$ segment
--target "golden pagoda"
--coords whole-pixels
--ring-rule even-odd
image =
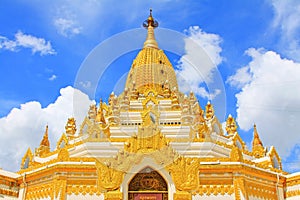
[[[15,173],[0,170],[1,184],[0,191],[1,197],[8,199],[70,199],[131,200],[199,200],[203,199],[240,200],[285,200],[293,200],[300,199],[300,173],[290,174],[282,170],[281,160],[274,147],[266,148],[260,140],[256,125],[254,131],[252,150],[249,150],[239,134],[237,125],[233,116],[229,115],[224,132],[221,124],[215,114],[213,106],[209,101],[203,111],[192,91],[188,96],[179,91],[174,68],[163,51],[159,47],[155,39],[154,30],[158,25],[151,14],[143,24],[148,33],[142,49],[137,55],[131,66],[123,93],[117,96],[112,92],[107,103],[100,101],[100,105],[91,105],[83,122],[76,129],[76,122],[75,118],[69,118],[65,127],[65,131],[58,141],[54,150],[50,151],[47,126],[40,146],[33,152],[29,148],[23,157],[20,170]]]

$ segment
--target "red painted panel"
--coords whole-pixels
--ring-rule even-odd
[[[134,199],[135,200],[162,200],[162,194],[154,194],[150,193],[147,193],[143,194],[135,194]]]

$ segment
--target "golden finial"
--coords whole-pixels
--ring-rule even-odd
[[[100,103],[98,111],[96,118],[96,122],[103,122],[101,123],[106,124],[103,112],[103,102],[101,97],[100,102]]]
[[[214,109],[211,103],[210,102],[209,100],[206,106],[206,119],[212,119],[214,115]]]
[[[158,22],[155,20],[154,19],[152,15],[152,9],[150,9],[150,14],[148,18],[143,22],[143,26],[146,28],[150,28],[148,27],[150,26],[154,28],[158,27]]]
[[[228,135],[232,135],[237,132],[237,126],[235,120],[230,113],[226,121],[226,130],[228,134]]]
[[[145,42],[144,43],[144,48],[149,47],[157,48],[158,50],[158,45],[155,39],[154,32],[154,28],[158,27],[158,23],[152,16],[152,9],[150,9],[150,14],[148,18],[143,22],[143,26],[148,30],[147,38]]]
[[[97,112],[97,108],[95,104],[94,104],[90,105],[90,107],[88,113],[88,118],[94,120],[96,117]]]
[[[75,134],[77,129],[76,128],[76,120],[72,117],[73,118],[68,118],[68,119],[67,123],[65,127],[66,133],[68,137],[73,137]]]

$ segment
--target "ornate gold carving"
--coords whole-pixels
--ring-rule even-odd
[[[53,180],[53,186],[54,196],[56,200],[59,197],[60,200],[62,200],[66,199],[66,191],[67,181],[65,177],[58,177]]]
[[[0,195],[6,195],[12,197],[18,198],[19,192],[17,191],[13,191],[8,189],[0,188]]]
[[[95,120],[96,118],[97,112],[97,108],[95,104],[94,104],[90,105],[90,107],[88,113],[88,118],[92,120]]]
[[[63,148],[59,150],[57,159],[59,160],[57,161],[68,161],[69,159],[69,153],[67,149],[68,148]]]
[[[234,181],[234,186],[235,196],[237,200],[244,199],[248,200],[248,197],[247,192],[245,188],[245,182],[243,178],[235,178]],[[240,192],[243,194],[243,198],[241,198],[240,193]]]
[[[171,92],[168,80],[166,80],[164,84],[162,86],[164,91],[162,92],[164,92],[163,96],[166,98],[170,98],[171,94]]]
[[[289,186],[300,185],[300,174],[296,176],[294,176],[287,178],[286,182],[287,186]]]
[[[178,97],[175,91],[172,91],[171,101],[172,103],[172,108],[171,106],[172,110],[180,110],[181,106],[180,108]]]
[[[129,191],[166,191],[168,190],[168,186],[164,179],[163,178],[159,173],[155,171],[151,168],[147,167],[136,174],[129,184]]]
[[[210,102],[209,100],[206,106],[206,116],[205,116],[207,120],[209,120],[213,118],[214,116],[214,110],[213,106]]]
[[[299,196],[300,198],[300,189],[298,189],[296,190],[287,191],[286,193],[286,197],[288,198],[295,197],[297,196],[298,197]]]
[[[242,152],[237,146],[233,146],[231,151],[230,156],[231,161],[236,162],[243,162],[244,159],[243,158]]]
[[[125,151],[132,153],[136,153],[138,152],[143,153],[147,153],[159,150],[168,145],[168,141],[167,140],[164,136],[154,125],[151,125],[147,127],[139,127],[138,132],[138,134],[132,137],[125,143],[125,148],[124,146]],[[152,122],[150,119],[149,120]]]
[[[102,99],[100,99],[100,103],[98,111],[96,118],[96,122],[101,123],[105,126],[106,122],[104,117],[103,108],[103,104]]]
[[[77,195],[81,194],[84,195],[88,194],[91,195],[95,194],[99,196],[101,193],[98,189],[96,185],[86,185],[80,184],[82,185],[69,185],[68,184],[66,193],[69,195],[73,194]]]
[[[193,106],[196,102],[197,104],[197,99],[194,93],[194,92],[191,91],[189,97],[190,105]]]
[[[73,139],[77,129],[76,128],[76,120],[72,117],[73,118],[68,118],[67,125],[66,123],[65,129],[67,136],[71,139]]]
[[[118,191],[110,191],[104,194],[104,199],[107,200],[121,200],[123,199],[122,195],[123,196],[122,192]]]
[[[44,198],[53,199],[54,196],[53,191],[53,183],[49,183],[47,184],[43,184],[36,186],[32,186],[28,187],[26,194],[26,199],[40,199]]]
[[[278,199],[276,186],[271,184],[270,185],[266,185],[262,183],[253,182],[247,181],[245,185],[245,190],[248,196],[250,197],[250,196],[259,198],[264,199]]]
[[[237,133],[237,126],[234,118],[230,115],[229,115],[226,121],[226,130],[229,136],[230,135],[235,135],[233,134]]]
[[[174,200],[192,200],[192,197],[191,193],[182,191],[176,191],[178,192],[174,193]]]
[[[222,184],[224,185],[199,185],[196,191],[192,193],[195,195],[198,194],[201,196],[208,195],[206,196],[215,195],[226,195],[224,194],[232,195],[234,192],[234,186],[232,185],[228,185]]]
[[[199,162],[196,158],[191,158],[179,157],[176,161],[167,167],[169,171],[170,171],[177,190],[184,191],[191,191],[196,189],[199,183]]]
[[[88,134],[89,136],[87,140],[89,141],[92,139],[100,139],[107,138],[107,140],[110,136],[110,130],[109,126],[111,126],[105,123],[101,122],[93,121],[87,118],[85,118],[80,128],[80,132],[79,135],[81,136],[84,134]],[[109,116],[108,121],[113,120],[114,120],[111,116],[110,118]],[[98,109],[100,110],[100,108]],[[100,112],[102,111],[98,111]],[[101,113],[100,115],[102,115]]]
[[[153,110],[152,105],[150,105],[146,108],[145,108],[141,114],[142,120],[143,121],[142,126],[145,127],[149,127],[151,124],[151,126],[156,125],[158,124],[159,114],[157,110],[158,109],[154,109]]]
[[[121,171],[119,171],[111,167],[111,163],[109,162],[104,163],[98,162],[96,162],[97,171],[98,175],[98,186],[100,190],[106,190],[111,191],[119,189],[120,185],[122,182],[124,173]]]

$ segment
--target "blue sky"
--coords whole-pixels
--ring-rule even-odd
[[[216,101],[215,108],[221,122],[230,114],[237,118],[239,133],[251,150],[252,126],[256,123],[261,139],[266,146],[274,145],[282,158],[284,169],[291,172],[300,170],[300,89],[300,53],[300,2],[291,0],[285,1],[268,0],[224,1],[99,1],[93,0],[81,1],[59,0],[55,1],[21,0],[12,1],[4,0],[0,2],[0,77],[1,81],[0,88],[0,168],[17,171],[22,157],[28,147],[35,148],[39,145],[46,124],[49,124],[51,144],[54,150],[56,141],[63,131],[67,118],[74,115],[72,100],[74,92],[82,97],[80,116],[85,114],[91,100],[106,99],[122,76],[124,78],[137,52],[136,48],[115,60],[106,69],[96,87],[96,92],[89,93],[90,81],[75,82],[84,61],[92,51],[103,46],[103,42],[116,38],[116,34],[125,35],[135,30],[143,35],[141,25],[149,13],[149,8],[153,8],[153,15],[160,25],[155,34],[162,48],[167,41],[160,39],[159,30],[175,31],[196,42],[207,54],[214,65],[201,68],[201,78],[194,77],[186,61],[196,59],[198,55],[187,40],[173,41],[178,43],[177,51],[183,53],[177,54],[166,51],[179,76],[183,77],[199,97],[202,108],[210,98]],[[219,93],[211,88],[214,83],[216,75],[220,76],[217,86],[223,86]],[[111,53],[120,47],[123,43],[111,43]],[[131,36],[137,42],[141,41],[139,35]],[[86,97],[82,92],[89,94],[90,98]],[[222,103],[216,100],[222,96]],[[131,40],[132,47],[137,45]]]

